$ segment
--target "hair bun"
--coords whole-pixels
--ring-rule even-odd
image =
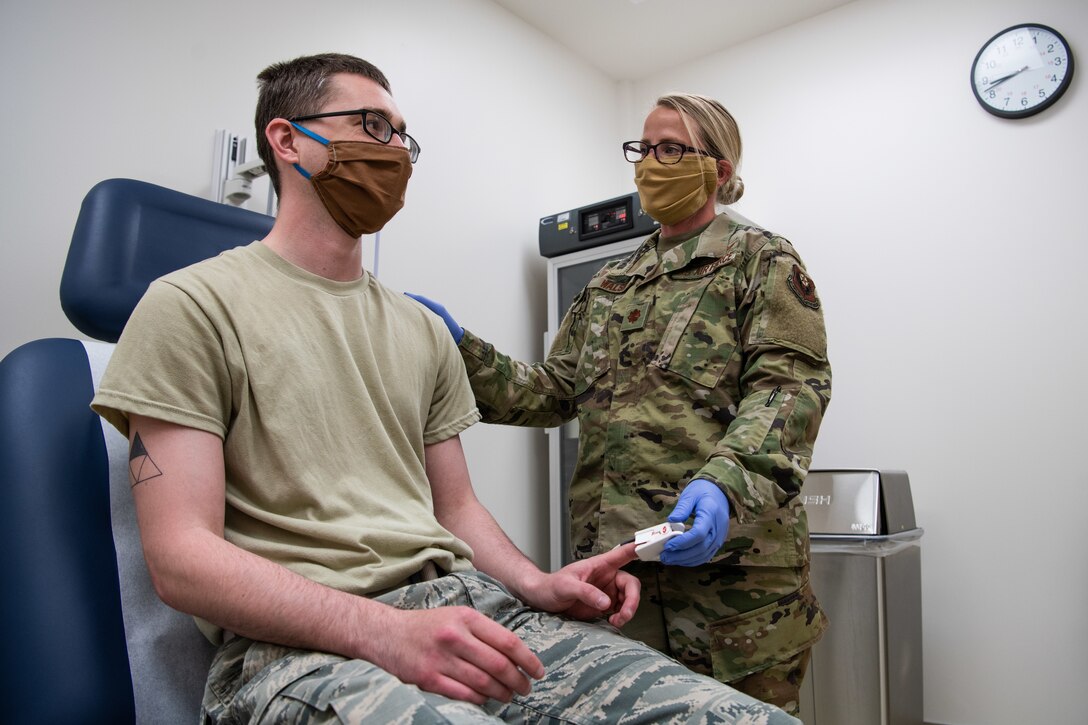
[[[744,184],[739,175],[733,174],[727,183],[723,184],[719,191],[718,197],[718,201],[726,206],[734,203],[742,197],[744,192]]]

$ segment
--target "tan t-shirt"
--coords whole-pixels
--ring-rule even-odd
[[[214,433],[224,439],[226,478],[226,539],[319,583],[356,594],[376,592],[402,582],[430,559],[447,571],[471,569],[471,549],[437,522],[425,469],[424,446],[450,438],[480,419],[460,356],[442,321],[416,302],[384,287],[369,274],[354,282],[333,282],[297,268],[257,241],[169,275],[153,283],[129,320],[91,406],[127,436],[127,415],[135,413]]]

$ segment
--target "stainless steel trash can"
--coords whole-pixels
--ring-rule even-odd
[[[920,547],[923,530],[917,527],[908,477],[904,471],[860,470],[810,470],[802,493],[810,527],[812,586],[832,625],[815,648],[802,690],[800,716],[805,725],[919,725],[923,724]]]

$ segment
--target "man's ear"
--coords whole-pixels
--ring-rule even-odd
[[[289,166],[299,162],[299,154],[295,144],[296,139],[295,130],[288,120],[281,118],[276,118],[269,122],[265,129],[265,135],[275,156]]]

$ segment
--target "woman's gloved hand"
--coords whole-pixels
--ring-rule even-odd
[[[443,305],[423,296],[405,292],[405,295],[419,302],[443,319],[455,342],[459,344],[463,336],[464,332],[463,328],[456,322]]]
[[[689,567],[701,565],[711,560],[721,547],[728,533],[730,508],[728,500],[716,484],[704,479],[693,479],[681,492],[677,504],[667,520],[671,522],[684,522],[694,513],[693,526],[683,534],[668,541],[663,548],[660,559],[663,564]]]

